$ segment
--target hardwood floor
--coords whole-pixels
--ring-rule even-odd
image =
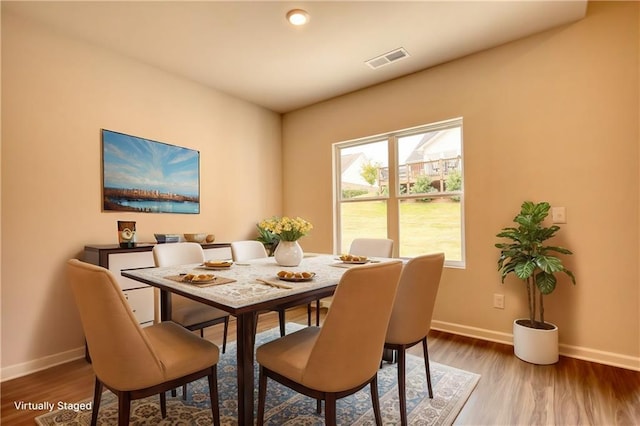
[[[640,373],[628,370],[562,357],[557,364],[550,366],[536,366],[521,361],[514,356],[512,347],[434,331],[429,335],[429,353],[432,361],[481,374],[482,378],[456,420],[458,425],[640,425]],[[1,384],[1,425],[34,425],[34,420],[42,411],[19,410],[14,405],[18,402],[78,402],[92,397],[94,380],[91,366],[82,359],[6,382]],[[278,326],[277,314],[270,313],[260,316],[257,330],[261,331]],[[306,324],[306,308],[299,308],[287,312],[287,320]],[[221,345],[223,327],[219,325],[206,330],[205,337]],[[235,321],[231,320],[229,330],[229,340],[235,339]],[[421,356],[421,346],[417,345],[409,352]]]

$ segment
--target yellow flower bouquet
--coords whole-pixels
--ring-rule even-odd
[[[269,219],[266,219],[259,223],[259,227],[272,233],[277,236],[280,241],[295,241],[308,234],[313,227],[311,223],[299,217],[292,218],[286,217],[273,217]]]

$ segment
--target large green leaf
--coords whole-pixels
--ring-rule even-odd
[[[553,292],[556,286],[556,279],[554,275],[545,272],[541,272],[536,275],[536,285],[542,294],[547,295]]]
[[[537,265],[531,260],[527,260],[526,262],[517,263],[514,270],[517,277],[523,280],[525,280],[530,277],[531,277]]]
[[[537,256],[535,261],[537,266],[545,273],[550,274],[563,271],[564,269],[562,262],[559,258],[552,256]]]
[[[545,252],[550,251],[556,252],[558,253],[570,255],[573,252],[565,248],[556,246],[545,246],[544,248]]]

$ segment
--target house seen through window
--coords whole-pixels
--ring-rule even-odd
[[[359,237],[376,238],[392,238],[396,243],[396,254],[403,258],[440,251],[445,253],[446,265],[451,266],[464,266],[464,250],[463,215],[464,209],[462,119],[459,118],[383,135],[338,143],[334,145],[336,192],[336,246],[341,253],[347,253],[352,240]]]

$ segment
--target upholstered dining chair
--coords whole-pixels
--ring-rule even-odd
[[[321,327],[307,327],[258,347],[256,354],[259,370],[258,425],[263,425],[268,377],[296,391],[318,400],[318,412],[321,400],[325,400],[325,425],[336,425],[336,400],[354,393],[369,384],[376,423],[381,425],[381,419],[377,387],[377,373],[383,349],[384,340],[402,267],[400,260],[362,266],[345,271],[335,291],[333,305]]]
[[[392,239],[380,238],[357,238],[352,241],[350,247],[349,254],[361,256],[390,258],[393,254],[393,247],[394,243]]]
[[[405,373],[406,359],[405,350],[422,342],[429,397],[433,398],[427,343],[427,335],[430,329],[435,302],[443,268],[444,260],[444,253],[436,253],[416,257],[409,260],[405,265],[402,272],[392,313],[390,319],[384,347],[398,352],[398,381],[401,421],[401,425],[407,425],[406,402],[406,384]]]
[[[216,345],[192,333],[173,322],[168,321],[142,328],[138,323],[113,274],[105,268],[72,259],[67,262],[68,279],[78,308],[83,329],[92,360],[92,366],[96,376],[91,424],[96,426],[103,386],[112,391],[118,397],[118,425],[129,425],[131,401],[159,393],[162,417],[166,417],[166,391],[203,377],[208,377],[213,422],[216,426],[220,424],[218,402],[217,377],[217,363],[219,359],[219,350]]]
[[[236,241],[231,243],[232,258],[236,261],[241,261],[253,259],[269,257],[263,244],[256,240],[244,240],[242,241]],[[285,334],[286,314],[286,310],[298,305],[287,305],[278,309],[280,333],[283,337]],[[311,326],[311,305],[310,302],[307,306],[308,325]],[[316,317],[316,325],[319,325],[319,314]],[[319,302],[317,302],[316,308],[319,309]]]
[[[189,330],[200,330],[200,337],[204,337],[204,328],[220,323],[224,323],[222,353],[225,353],[229,320],[229,314],[223,310],[171,293],[171,320],[181,325]],[[200,243],[190,242],[179,242],[177,243],[168,243],[155,245],[152,250],[155,265],[159,267],[175,266],[177,265],[203,263],[205,260],[204,252]]]
[[[231,249],[232,257],[234,261],[243,261],[253,259],[264,258],[268,257],[267,251],[264,246],[260,241],[254,240],[244,240],[240,241],[235,241],[231,242]]]
[[[267,258],[268,254],[263,244],[256,240],[242,240],[240,241],[235,241],[231,242],[231,251],[234,262],[240,262],[254,259]],[[280,333],[281,337],[285,335],[285,322],[286,324],[285,311],[290,306],[278,308],[277,313],[278,312]]]
[[[352,241],[349,251],[349,254],[360,256],[374,257],[391,258],[393,254],[393,245],[394,243],[392,239],[380,238],[357,238]],[[319,309],[320,307],[327,308],[331,306],[333,298],[332,297],[328,297],[316,302]]]

